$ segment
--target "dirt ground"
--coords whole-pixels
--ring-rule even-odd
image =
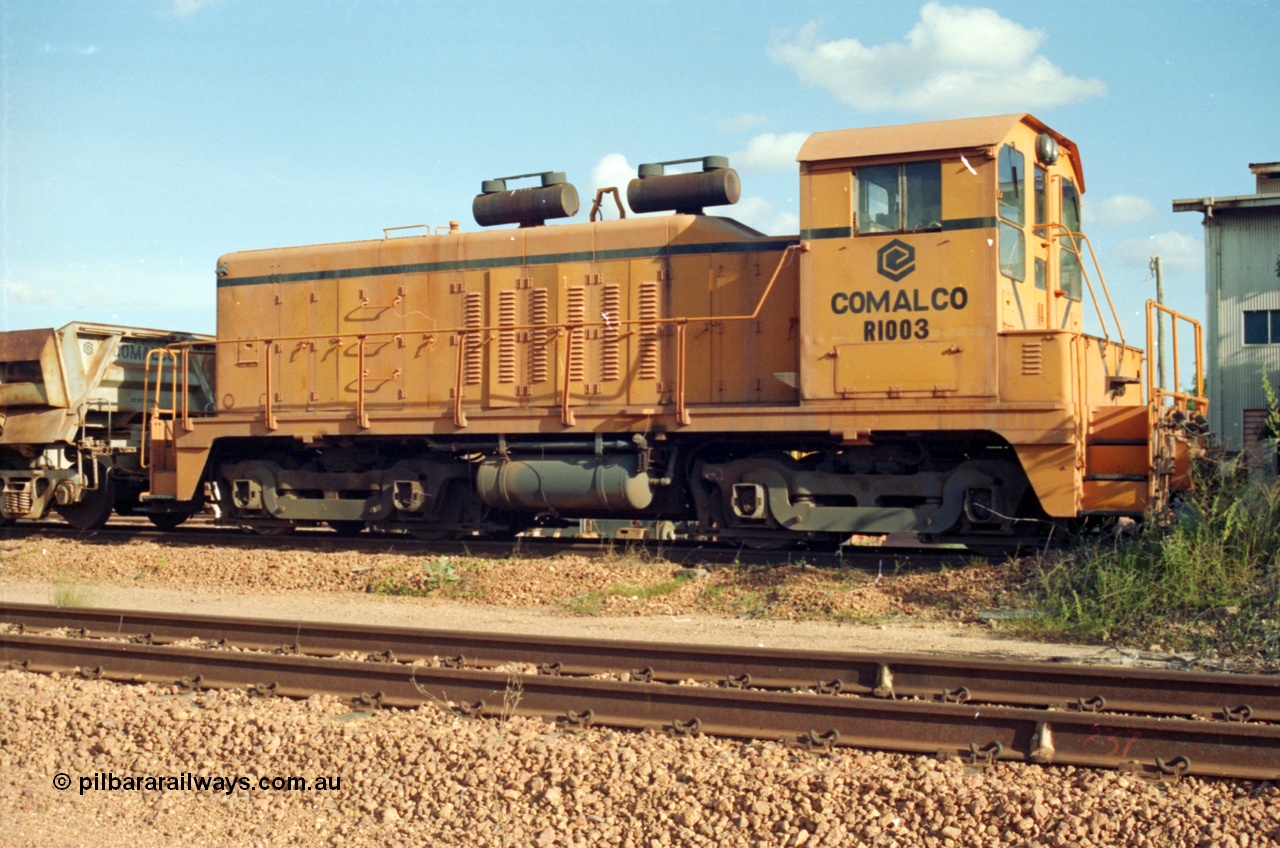
[[[473,560],[394,552],[364,553],[307,548],[276,550],[171,544],[151,541],[74,540],[29,535],[0,541],[0,602],[60,603],[101,607],[600,638],[873,652],[926,653],[991,658],[1048,659],[1125,664],[1158,664],[1183,661],[1162,651],[1043,642],[1013,637],[989,614],[1018,610],[1021,572],[1011,565],[984,565],[938,572],[835,572],[803,567],[716,570],[679,580],[676,565],[625,558],[569,556]]]

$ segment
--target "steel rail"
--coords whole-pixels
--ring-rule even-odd
[[[249,650],[279,650],[324,657],[352,652],[390,656],[401,662],[441,658],[455,665],[488,668],[514,663],[539,666],[542,673],[583,676],[614,672],[665,683],[693,679],[741,689],[814,689],[883,698],[912,698],[949,702],[1242,721],[1280,722],[1280,676],[1177,671],[1159,669],[948,658],[916,655],[705,646],[674,643],[583,639],[197,615],[0,603],[0,622],[37,630],[64,628],[100,637],[145,638],[156,644],[199,638]]]
[[[1103,767],[1128,767],[1155,774],[1273,780],[1280,778],[1280,726],[1151,718],[806,694],[794,694],[519,674],[171,647],[55,637],[0,635],[0,660],[35,672],[66,673],[78,669],[89,676],[131,683],[150,682],[212,688],[248,688],[259,693],[301,698],[320,692],[350,699],[357,707],[441,705],[467,715],[493,717],[522,715],[552,718],[572,728],[595,724],[634,729],[665,728],[677,734],[699,732],[732,737],[792,740],[812,748],[847,746],[969,757],[976,765],[1001,761]]]

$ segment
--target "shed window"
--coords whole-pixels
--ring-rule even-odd
[[[858,233],[863,234],[902,232],[941,229],[941,164],[938,160],[894,165],[862,167],[857,170],[858,208]]]
[[[1280,344],[1280,310],[1244,311],[1244,343],[1248,345],[1271,344]]]

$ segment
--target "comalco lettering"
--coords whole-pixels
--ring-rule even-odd
[[[965,309],[968,302],[968,291],[962,287],[938,287],[926,294],[919,289],[838,292],[831,297],[832,312],[838,315],[860,315],[880,313],[925,312],[940,312]],[[888,318],[863,321],[862,340],[866,342],[921,340],[928,338],[930,333],[928,318]]]
[[[964,287],[947,288],[939,287],[926,294],[919,289],[902,289],[894,293],[889,290],[838,292],[831,297],[831,307],[834,314],[859,314],[961,310],[967,306],[968,294]]]

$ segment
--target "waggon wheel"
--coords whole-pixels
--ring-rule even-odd
[[[100,528],[106,524],[110,517],[115,499],[114,486],[111,476],[106,468],[99,468],[99,485],[97,489],[85,489],[83,498],[79,503],[57,507],[57,511],[65,521],[77,530],[91,530]]]

